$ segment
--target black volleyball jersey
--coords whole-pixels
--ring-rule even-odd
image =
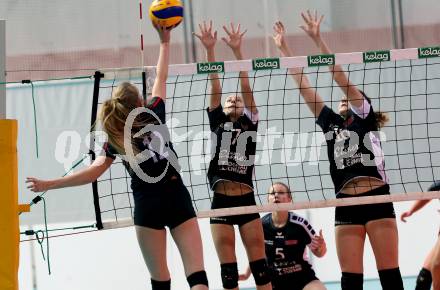
[[[311,270],[312,267],[305,258],[305,250],[307,245],[310,244],[316,232],[306,219],[292,212],[289,212],[288,220],[285,226],[281,228],[278,228],[273,225],[272,216],[271,212],[262,218],[264,234],[265,246],[265,251],[268,263],[272,270],[275,279],[279,278],[281,279],[286,277],[286,275],[292,275],[301,273],[303,271]]]
[[[380,142],[378,128],[376,124],[376,118],[372,107],[367,100],[364,99],[362,108],[355,108],[354,106],[350,109],[348,117],[344,119],[341,115],[335,113],[331,108],[324,106],[316,122],[322,129],[326,137],[328,157],[330,164],[330,173],[337,193],[352,179],[358,177],[373,177],[388,182],[384,170],[384,157]]]
[[[236,122],[231,122],[230,118],[224,113],[221,105],[211,111],[207,108],[211,131],[212,157],[208,171],[208,177],[211,189],[214,189],[215,184],[221,180],[225,180],[237,182],[247,185],[253,189],[253,183],[252,181],[255,157],[258,123],[258,113],[253,113],[244,107],[244,113]]]
[[[139,137],[134,139],[134,143],[140,151],[139,155],[142,155],[143,160],[135,161],[136,171],[124,155],[119,155],[115,148],[108,143],[104,147],[107,157],[115,159],[117,155],[121,157],[123,163],[132,178],[131,185],[133,191],[143,188],[149,184],[161,184],[166,182],[166,177],[172,174],[177,174],[180,170],[176,154],[171,143],[169,131],[166,124],[165,102],[159,97],[153,97],[146,107],[154,114],[147,112],[143,112],[138,115],[136,120],[149,119],[153,118],[154,123],[147,124],[144,128],[147,131]],[[138,132],[132,132],[133,135]]]

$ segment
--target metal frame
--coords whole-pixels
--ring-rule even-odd
[[[403,5],[401,0],[390,0],[390,4],[392,27],[392,35],[393,47],[397,49],[397,48],[404,49],[405,47],[404,21],[403,12]]]

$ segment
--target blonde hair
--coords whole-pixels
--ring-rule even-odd
[[[108,141],[111,146],[115,148],[118,153],[125,154],[124,143],[124,128],[126,120],[131,111],[139,106],[140,102],[141,104],[139,91],[136,86],[128,82],[123,82],[115,88],[110,99],[105,101],[102,105],[98,117],[98,121],[102,127],[103,131],[108,135]],[[132,128],[131,136],[133,136],[133,131],[137,131],[142,128],[147,124],[153,122],[154,118],[146,118],[142,115],[143,118],[136,118]],[[137,146],[134,146],[134,152],[139,153]],[[132,143],[134,145],[133,140]]]

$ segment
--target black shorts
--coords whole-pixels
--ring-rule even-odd
[[[272,279],[272,289],[275,290],[303,290],[304,287],[311,282],[315,280],[320,280],[315,276],[315,272],[312,270],[308,270],[310,271],[303,271],[280,278],[276,278]]]
[[[254,194],[254,192],[250,192],[243,195],[235,196],[229,196],[219,193],[214,193],[213,201],[210,209],[229,208],[234,207],[249,206],[256,205]],[[228,216],[214,217],[209,219],[211,224],[221,224],[236,225],[241,226],[249,222],[260,218],[260,216],[257,212],[252,214],[248,214]]]
[[[164,229],[166,226],[172,229],[186,221],[196,216],[190,195],[179,174],[170,178],[166,183],[159,186],[152,185],[148,187],[148,192],[137,191],[133,193],[135,205],[134,214],[134,225],[157,229]]]
[[[348,206],[337,206],[335,209],[335,226],[344,225],[364,225],[370,221],[387,218],[394,218],[396,217],[393,205],[390,201],[385,203],[373,204],[360,205]],[[390,190],[389,185],[385,185],[370,191],[360,194],[356,195],[355,197],[367,196],[384,195],[390,195]],[[335,196],[338,198],[349,198],[354,196],[352,195],[339,193]]]

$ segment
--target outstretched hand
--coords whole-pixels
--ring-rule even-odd
[[[44,180],[42,180],[32,177],[27,177],[26,179],[26,183],[28,184],[27,188],[34,192],[40,192],[47,191],[49,188],[49,182]]]
[[[217,31],[213,31],[212,28],[212,20],[210,20],[209,25],[204,21],[203,20],[203,25],[199,23],[199,28],[200,32],[199,33],[193,32],[193,35],[197,37],[202,43],[205,48],[205,49],[210,50],[208,49],[213,49],[217,41]]]
[[[237,51],[241,49],[241,45],[243,36],[246,34],[247,30],[241,32],[241,26],[239,23],[236,28],[232,22],[230,24],[230,29],[227,28],[229,27],[223,26],[223,28],[228,37],[222,37],[222,39],[233,51]]]
[[[281,21],[277,21],[273,26],[274,32],[273,38],[274,42],[278,49],[282,50],[282,49],[286,48],[285,33],[285,28],[282,22]]]
[[[307,13],[302,12],[301,15],[305,23],[305,25],[301,25],[300,28],[305,31],[308,36],[312,38],[315,42],[319,40],[321,36],[320,35],[320,25],[324,18],[324,14],[319,16],[317,11],[316,9],[313,16],[309,9],[308,11],[307,9]]]

